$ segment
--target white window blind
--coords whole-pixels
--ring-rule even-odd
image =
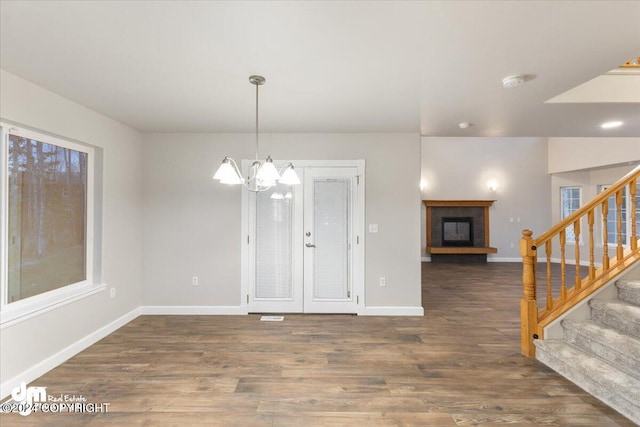
[[[256,211],[256,298],[267,299],[292,299],[292,249],[291,245],[292,221],[292,199],[271,199],[271,191],[257,193],[256,198],[257,202]]]
[[[348,297],[349,283],[348,259],[349,213],[349,180],[317,180],[314,184],[315,209],[314,213],[315,249],[314,272],[314,298],[321,299],[344,299]]]

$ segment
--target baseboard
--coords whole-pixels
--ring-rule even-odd
[[[487,258],[487,262],[504,262],[515,263],[522,262],[522,258],[520,257],[492,257],[488,256]],[[421,261],[424,262],[431,262],[431,257],[421,257]]]
[[[12,390],[23,382],[28,384],[64,362],[136,318],[140,315],[140,308],[138,307],[92,333],[79,340],[16,376],[0,384],[0,401],[10,395]],[[41,386],[46,386],[46,384],[41,384]]]
[[[521,263],[522,261],[522,257],[487,257],[487,262],[494,263],[502,262],[507,263]]]
[[[144,315],[244,315],[248,314],[248,310],[246,306],[140,306],[141,314]]]
[[[375,306],[373,307],[364,307],[359,309],[358,314],[364,316],[424,316],[424,311],[423,307],[390,306]]]
[[[565,259],[565,265],[570,265],[575,266],[575,260],[573,259]],[[587,267],[589,267],[590,263],[589,261],[585,260],[581,260],[580,262],[580,266]],[[552,263],[560,264],[561,262],[561,258],[552,258],[550,259]],[[595,262],[594,265],[595,268],[600,268],[602,267],[602,263],[600,262]],[[542,258],[540,255],[538,258],[538,262],[540,263],[542,262],[546,262],[546,258]]]

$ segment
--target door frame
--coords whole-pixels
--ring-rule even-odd
[[[356,202],[353,208],[353,225],[356,237],[356,241],[353,247],[353,290],[355,295],[357,315],[363,313],[365,308],[365,166],[365,159],[351,160],[283,160],[276,163],[292,163],[298,168],[338,168],[342,167],[357,168],[357,181],[355,198]],[[242,187],[241,208],[241,275],[240,298],[240,312],[248,315],[249,306],[251,267],[252,263],[250,258],[253,247],[252,240],[254,236],[251,235],[252,228],[250,222],[253,218],[250,214],[250,204],[254,197],[246,188]],[[242,171],[246,173],[254,160],[242,159],[241,164]]]

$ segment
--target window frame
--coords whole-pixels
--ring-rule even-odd
[[[568,216],[572,214],[582,206],[582,186],[559,186],[560,200],[560,220],[564,220],[567,216],[564,215],[563,204],[564,206],[563,190],[568,189],[578,189],[578,207],[575,211],[570,212]],[[578,243],[575,241],[575,237],[571,242],[567,238],[566,244],[576,245],[574,244],[583,245],[582,237],[583,233],[581,231],[580,236]],[[580,227],[582,230],[582,219],[580,219]],[[571,227],[572,231],[573,229],[572,225]]]
[[[622,246],[626,248],[630,246],[631,225],[631,221],[636,219],[631,218],[631,195],[628,186],[625,186],[623,197],[627,205],[622,219],[625,224],[624,231],[625,229],[625,237]],[[609,246],[613,245],[617,247],[618,241],[611,242],[604,242],[604,232],[602,220],[598,221],[600,230],[600,246],[604,247],[605,243]],[[598,187],[598,195],[610,188],[614,184],[600,184]],[[599,207],[600,211],[599,218],[602,218],[602,207]],[[609,198],[616,198],[615,193]],[[610,209],[607,214],[610,215],[612,211]],[[616,239],[617,241],[617,234],[615,234]],[[609,237],[612,234],[608,234]]]
[[[95,190],[95,150],[91,146],[6,123],[0,121],[0,208],[2,212],[0,225],[2,231],[0,241],[0,262],[2,274],[0,274],[0,327],[3,328],[18,321],[22,321],[46,311],[50,310],[104,290],[106,285],[94,283],[94,232],[95,204],[94,194]],[[13,302],[8,302],[8,201],[9,194],[8,162],[9,135],[13,135],[82,152],[87,154],[87,173],[85,243],[85,280],[54,289]]]

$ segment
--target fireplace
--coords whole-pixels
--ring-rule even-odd
[[[442,247],[474,247],[473,224],[473,217],[444,217],[441,219],[442,227]]]
[[[487,262],[487,254],[497,254],[497,249],[490,246],[490,238],[489,209],[495,201],[492,200],[425,200],[426,214],[426,253],[430,255],[432,262]]]

